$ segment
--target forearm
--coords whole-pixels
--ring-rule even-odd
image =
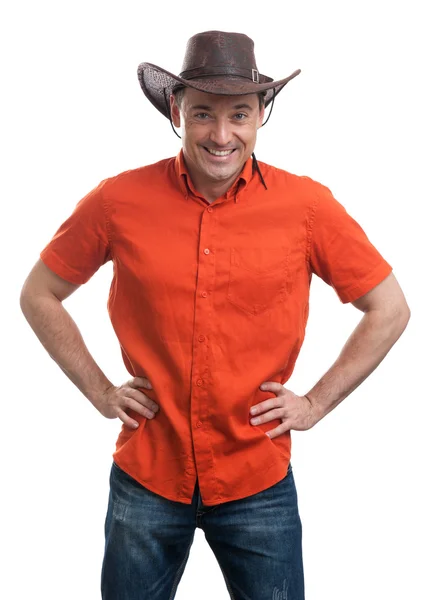
[[[347,341],[335,363],[306,395],[314,405],[315,423],[322,419],[366,379],[380,363],[405,329],[409,317],[406,313],[385,314],[381,311],[369,310],[362,318]]]
[[[76,324],[62,304],[55,296],[21,296],[21,308],[27,320],[40,341],[51,357],[59,366],[67,376],[93,404],[97,408],[96,401],[102,392],[112,385],[95,361],[87,348]]]

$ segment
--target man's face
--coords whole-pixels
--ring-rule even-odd
[[[171,100],[172,121],[176,127],[181,126],[184,156],[190,171],[199,177],[201,183],[219,183],[233,179],[239,174],[245,162],[251,155],[255,147],[257,131],[261,125],[264,114],[264,106],[260,111],[258,95],[228,96],[216,95],[198,91],[186,87],[180,109],[176,104],[172,95]]]

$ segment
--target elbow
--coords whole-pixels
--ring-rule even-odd
[[[22,312],[27,319],[29,314],[31,313],[38,297],[37,293],[34,287],[29,280],[28,278],[24,283],[20,293],[19,303]]]
[[[24,313],[25,308],[29,305],[32,299],[35,295],[34,285],[32,283],[31,274],[29,274],[23,284],[21,289],[20,296],[19,300],[21,309]]]
[[[411,312],[410,308],[406,302],[403,310],[402,317],[403,328],[402,332],[405,329],[409,321],[411,316]]]
[[[402,335],[406,328],[410,319],[411,315],[411,310],[405,300],[400,306],[398,306],[392,317],[393,326],[397,335],[397,339]]]
[[[25,316],[26,310],[28,306],[30,295],[27,288],[26,283],[28,282],[25,282],[21,290],[19,301],[20,306],[21,310],[24,314]]]
[[[26,320],[30,323],[35,310],[35,306],[33,301],[34,299],[31,294],[25,291],[22,291],[20,297],[20,306],[22,313]]]

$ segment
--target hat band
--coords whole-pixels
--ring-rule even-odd
[[[273,81],[273,79],[259,73],[257,69],[243,69],[234,67],[222,66],[213,66],[209,67],[199,67],[187,70],[180,73],[179,76],[184,79],[192,79],[201,77],[222,75],[229,76],[237,76],[245,78],[254,82],[255,83],[263,83]]]

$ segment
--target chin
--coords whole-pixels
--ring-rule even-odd
[[[227,178],[232,176],[241,168],[242,164],[238,159],[233,164],[223,165],[222,164],[218,165],[205,165],[205,169],[207,173],[213,175],[214,177]]]
[[[219,169],[207,170],[207,173],[212,179],[221,181],[224,180],[228,179],[234,176],[238,169],[238,167],[234,168],[236,169],[229,168],[228,170]]]

